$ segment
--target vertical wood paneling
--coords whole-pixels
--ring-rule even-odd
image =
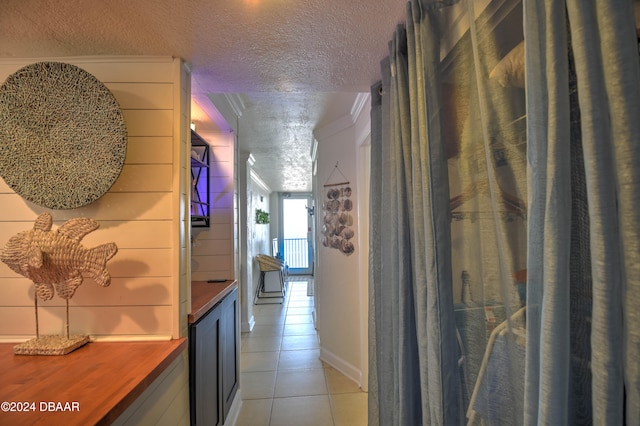
[[[91,205],[71,210],[50,210],[25,201],[1,180],[0,189],[0,246],[17,232],[31,228],[37,215],[48,211],[54,216],[54,229],[72,217],[92,217],[100,222],[100,229],[83,239],[82,244],[88,248],[111,241],[118,245],[120,251],[107,265],[112,277],[112,284],[104,289],[87,277],[70,303],[71,329],[78,333],[103,336],[180,336],[180,315],[186,318],[184,289],[180,288],[189,265],[184,255],[184,227],[179,231],[181,193],[185,192],[180,174],[185,159],[178,154],[186,149],[185,135],[188,130],[188,104],[185,99],[189,92],[188,77],[182,60],[167,57],[149,58],[63,58],[58,60],[74,64],[91,73],[111,90],[123,111],[128,135],[128,149],[124,168],[109,192]],[[33,285],[2,264],[0,268],[0,283],[4,296],[0,303],[0,340],[34,335]],[[57,298],[41,304],[41,332],[61,333],[64,316],[64,301]],[[0,80],[35,60],[0,60]]]
[[[172,249],[166,249],[147,248],[143,249],[119,249],[117,254],[108,263],[107,268],[112,277],[132,278],[145,277],[170,277],[172,256]],[[11,270],[4,264],[0,264],[0,278],[15,278],[20,276]]]
[[[174,65],[177,60],[169,57],[146,57],[142,58],[128,57],[117,58],[101,57],[93,58],[81,58],[81,60],[72,62],[93,74],[106,85],[110,83],[119,82],[129,82],[146,84],[151,83],[169,83],[173,84],[173,73]]]
[[[174,178],[174,193],[175,205],[179,211],[174,223],[175,235],[174,244],[177,248],[179,254],[174,265],[174,275],[177,276],[178,290],[174,293],[172,302],[178,315],[174,315],[173,322],[174,338],[188,336],[188,329],[187,316],[190,311],[191,303],[190,289],[191,285],[191,279],[189,263],[190,253],[190,219],[187,206],[190,206],[189,194],[191,188],[190,169],[190,135],[191,75],[190,70],[184,63],[179,63],[174,69],[176,79],[182,83],[175,86],[173,95],[179,102],[179,108],[174,112],[175,134],[179,135],[179,141],[174,152],[174,156],[178,161],[178,166],[174,169],[179,173]]]
[[[87,328],[91,329],[90,335],[94,337],[104,336],[151,335],[168,335],[166,331],[170,328],[172,306],[118,306],[116,310],[112,307],[90,306],[71,306],[69,310],[70,314],[70,334],[87,334]],[[29,307],[3,307],[0,311],[0,335],[3,339],[7,339],[11,336],[32,336],[35,331],[35,321],[34,306]],[[65,334],[66,306],[45,306],[38,309],[39,323],[39,330],[41,334]]]
[[[0,194],[0,222],[19,223],[26,222],[26,225],[21,225],[16,231],[29,229],[33,226],[33,222],[40,213],[47,212],[51,213],[56,224],[75,217],[90,217],[102,223],[103,221],[116,220],[120,221],[131,220],[162,220],[171,219],[171,194],[159,192],[153,193],[136,192],[124,193],[109,192],[93,203],[80,209],[68,210],[54,210],[41,207],[27,201],[15,193],[7,194]]]
[[[232,224],[234,220],[233,214],[234,210],[229,208],[223,208],[219,209],[213,208],[211,214],[211,222],[215,224]]]
[[[127,410],[125,410],[112,426],[131,425],[166,425],[187,426],[189,422],[188,375],[188,351],[186,351],[172,363]]]
[[[102,306],[106,307],[121,306],[138,306],[157,305],[167,306],[171,304],[171,295],[167,290],[172,280],[167,277],[148,277],[126,278],[112,277],[110,287],[102,287],[98,285],[90,278],[85,278],[84,282],[77,290],[75,295],[70,301],[70,306]],[[26,278],[22,277],[15,278],[11,276],[3,280],[3,297],[0,303],[0,307],[26,307],[30,308],[34,306],[34,284]],[[39,307],[65,306],[64,300],[56,297],[48,301],[39,301]]]
[[[122,169],[119,177],[110,189],[113,192],[172,192],[172,182],[173,184],[172,173],[173,167],[171,164],[135,165],[128,165],[126,163]]]
[[[128,136],[127,154],[125,160],[125,164],[172,164],[173,158],[173,138],[168,136],[160,137],[136,137]]]
[[[196,280],[217,279],[236,279],[234,264],[234,233],[233,229],[234,197],[234,135],[230,133],[199,131],[199,135],[210,145],[211,162],[210,175],[211,224],[209,228],[197,230],[194,234],[194,240],[191,263],[192,278]]]
[[[114,83],[105,84],[117,99],[121,108],[129,110],[135,109],[144,110],[173,110],[173,89],[174,85],[171,83]]]
[[[129,136],[173,136],[173,110],[123,110],[124,119],[127,126],[127,132]]]

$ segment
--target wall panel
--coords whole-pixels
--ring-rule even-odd
[[[125,159],[125,164],[171,164],[173,160],[173,138],[165,136],[163,137],[138,137],[128,136],[127,155]]]
[[[181,161],[180,150],[187,150],[180,129],[188,130],[188,102],[174,94],[184,92],[185,79],[190,77],[181,60],[167,57],[91,57],[57,59],[80,67],[91,73],[111,90],[121,107],[127,128],[128,144],[125,166],[109,192],[90,205],[70,210],[51,210],[26,201],[0,180],[0,247],[17,232],[31,228],[36,217],[44,211],[53,214],[55,229],[67,220],[76,217],[92,217],[100,223],[100,228],[84,238],[82,243],[87,249],[113,240],[120,249],[107,266],[112,278],[111,286],[102,288],[87,276],[70,303],[71,329],[74,333],[90,334],[94,337],[127,340],[134,336],[161,337],[180,335],[180,321],[178,317],[189,303],[189,295],[184,293],[182,302],[178,297],[180,278],[189,263],[180,255],[180,241],[186,241],[184,228],[179,230],[181,193],[184,182],[180,180]],[[0,301],[0,340],[19,340],[30,337],[35,333],[33,298],[33,284],[12,271],[5,264],[0,264],[0,286],[3,296]],[[64,300],[55,297],[50,301],[40,303],[40,333],[60,333],[64,325]],[[0,82],[18,69],[36,60],[0,60]]]
[[[210,181],[211,221],[209,228],[194,228],[191,260],[192,279],[196,280],[217,279],[236,279],[234,269],[233,213],[234,203],[234,184],[233,180],[234,156],[234,141],[233,134],[198,129],[198,133],[210,146],[211,164],[209,176]]]

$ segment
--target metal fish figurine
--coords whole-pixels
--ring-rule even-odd
[[[9,266],[15,272],[33,281],[37,297],[43,300],[51,300],[55,292],[60,297],[68,301],[83,282],[83,272],[87,274],[102,286],[110,285],[111,278],[105,264],[116,254],[118,249],[115,243],[107,243],[88,250],[80,244],[82,238],[99,227],[98,221],[88,218],[76,218],[67,221],[56,230],[52,230],[53,219],[49,213],[43,213],[36,219],[33,229],[21,232],[12,237],[0,252],[0,260]]]

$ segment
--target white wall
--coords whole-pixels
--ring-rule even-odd
[[[195,130],[210,146],[210,208],[211,220],[209,228],[192,228],[192,241],[191,272],[192,280],[225,279],[235,279],[234,259],[234,135],[230,132],[221,131],[213,127],[205,128],[199,125]]]
[[[225,205],[230,202],[232,219],[231,226],[232,240],[227,252],[232,258],[232,265],[233,279],[237,280],[239,286],[240,322],[242,331],[247,331],[248,322],[246,306],[249,296],[244,285],[246,281],[246,263],[241,257],[246,251],[246,220],[244,219],[246,206],[246,169],[247,155],[239,152],[239,119],[245,109],[240,96],[231,94],[206,94],[194,89],[193,98],[197,111],[197,116],[192,117],[197,126],[196,131],[201,128],[202,120],[206,123],[207,128],[213,127],[226,134],[226,143],[233,155],[233,161],[223,166],[231,168],[231,177],[220,178],[213,188],[219,188],[219,193],[224,192]],[[214,194],[214,207],[219,206]],[[227,194],[230,189],[231,193]]]
[[[270,213],[270,219],[272,223],[274,217],[270,210],[270,195],[272,191],[253,169],[254,159],[250,154],[244,153],[239,160],[238,167],[239,182],[240,226],[243,238],[240,244],[240,250],[239,257],[241,265],[240,294],[240,299],[241,310],[240,314],[241,332],[250,332],[255,324],[253,312],[253,300],[260,273],[259,266],[255,259],[256,254],[270,254],[270,224],[255,224],[256,208]]]
[[[270,241],[269,252],[265,253],[274,256],[278,253],[273,251],[273,238],[277,238],[280,234],[280,222],[281,214],[280,210],[281,198],[281,193],[277,192],[272,192],[270,196],[269,208],[271,220],[270,225]]]
[[[87,249],[112,240],[119,246],[119,252],[107,265],[113,279],[109,288],[101,288],[88,277],[70,301],[70,332],[118,340],[177,337],[186,334],[186,319],[190,303],[188,287],[188,269],[185,264],[188,257],[186,205],[187,187],[185,183],[189,110],[190,73],[181,60],[172,58],[87,57],[57,59],[78,66],[94,75],[110,89],[118,101],[125,117],[128,137],[127,155],[121,175],[105,195],[90,205],[70,210],[53,210],[41,207],[23,199],[0,180],[0,244],[4,244],[14,233],[32,228],[34,219],[42,212],[50,212],[54,217],[54,229],[70,218],[91,217],[100,222],[100,228],[83,239],[82,243]],[[33,284],[0,262],[0,287],[3,293],[0,312],[0,340],[17,341],[32,337],[35,333]],[[40,332],[44,334],[60,334],[64,332],[65,305],[62,299],[55,297],[50,301],[39,303]],[[14,59],[0,62],[0,81],[21,67],[40,60]]]
[[[363,382],[362,375],[365,370],[363,352],[366,336],[362,329],[362,319],[366,314],[367,305],[361,306],[362,292],[367,286],[366,277],[361,270],[361,255],[367,255],[367,239],[363,241],[360,233],[364,228],[360,227],[360,214],[369,214],[358,210],[358,202],[365,194],[359,193],[362,182],[359,183],[359,147],[370,133],[370,107],[368,95],[360,95],[356,101],[352,114],[315,131],[314,136],[318,142],[317,153],[317,164],[316,225],[318,230],[317,253],[317,266],[315,275],[317,306],[316,321],[321,343],[321,358],[339,370],[359,384]],[[324,212],[322,208],[328,187],[323,186],[342,180],[342,175],[346,177],[352,190],[351,198],[357,206],[352,212],[354,222],[352,228],[355,232],[355,252],[348,256],[338,250],[323,246],[321,241]],[[334,171],[337,162],[339,170]]]
[[[370,128],[364,141],[358,145],[357,151],[358,165],[358,209],[359,239],[361,248],[359,252],[360,288],[360,316],[361,378],[360,383],[364,391],[368,391],[368,318],[369,296],[369,207],[370,181],[370,156],[371,152],[370,137]]]
[[[270,224],[256,224],[255,219],[255,213],[257,208],[270,213],[270,223],[274,221],[276,217],[270,212],[270,198],[271,190],[262,180],[256,172],[250,169],[247,190],[247,236],[248,242],[247,263],[252,263],[252,273],[249,277],[249,281],[248,290],[252,291],[246,295],[253,297],[260,274],[260,268],[254,257],[259,254],[271,254]]]

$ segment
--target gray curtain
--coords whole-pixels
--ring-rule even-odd
[[[446,160],[442,138],[438,69],[439,37],[435,20],[426,2],[413,1],[407,4],[407,25],[399,26],[389,46],[390,56],[383,64],[383,82],[373,88],[372,128],[371,237],[371,297],[372,302],[371,331],[370,424],[391,425],[458,424],[461,408],[458,403],[459,389],[450,264],[449,193]]]
[[[640,416],[639,384],[640,336],[640,274],[640,77],[632,1],[548,1],[524,1],[527,77],[527,119],[529,174],[529,208],[527,352],[525,406],[525,424],[572,424],[578,422],[592,422],[596,424],[625,424],[636,424]],[[576,355],[573,321],[578,305],[573,285],[577,271],[571,269],[571,258],[576,250],[572,200],[579,189],[571,175],[571,159],[577,156],[584,164],[590,265],[589,292],[592,298],[590,317],[589,358],[585,360]],[[573,71],[575,75],[574,101],[579,111],[579,127],[572,131],[571,124],[575,119],[570,82]],[[590,389],[578,395],[588,395],[591,400],[580,402],[573,391],[581,380]],[[587,362],[591,368],[578,379],[581,370],[577,365]],[[581,145],[577,151],[570,142],[577,135]]]
[[[400,425],[635,424],[640,417],[640,113],[640,71],[632,0],[542,0],[504,3],[503,9],[474,10],[487,2],[469,0],[458,3],[471,17],[469,28],[450,50],[440,42],[450,36],[449,30],[463,21],[448,7],[455,2],[413,0],[407,4],[405,25],[400,23],[389,44],[389,57],[381,63],[382,81],[372,87],[369,312],[369,425]]]

